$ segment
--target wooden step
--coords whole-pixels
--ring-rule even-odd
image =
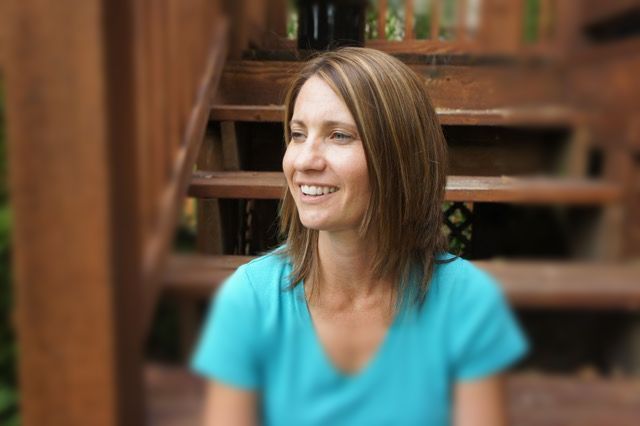
[[[184,296],[205,297],[211,295],[224,280],[236,270],[239,266],[248,262],[254,258],[253,256],[221,255],[216,256],[197,254],[173,254],[169,259],[164,275],[164,287],[166,291]]]
[[[449,176],[445,195],[446,201],[485,202],[548,204],[595,205],[611,203],[619,200],[621,193],[617,186],[600,181],[562,178],[508,177]],[[194,173],[188,192],[189,196],[200,198],[236,198],[259,199],[279,199],[283,196],[285,181],[281,172],[251,172],[245,171],[231,172],[199,171]]]
[[[549,105],[541,107],[527,108],[462,109],[436,108],[441,125],[480,126],[521,126],[544,127],[573,127],[585,121],[584,115],[566,107]],[[262,122],[282,122],[284,118],[284,105],[214,105],[210,112],[210,120],[217,121]]]
[[[507,407],[510,420],[509,424],[515,426],[537,426],[560,425],[600,426],[605,425],[636,426],[640,417],[640,379],[629,379],[584,378],[569,376],[552,376],[528,373],[522,374],[511,373],[507,377],[506,387]],[[148,411],[149,423],[154,426],[183,426],[200,424],[206,388],[206,380],[192,374],[183,367],[148,363],[144,371],[146,393],[148,397]]]
[[[423,80],[434,106],[438,108],[486,109],[501,108],[505,106],[520,105],[562,104],[566,97],[566,85],[563,79],[558,77],[558,67],[550,63],[531,63],[487,64],[480,61],[470,64],[453,64],[450,57],[446,57],[444,62],[434,63],[433,58],[423,55],[413,55],[407,63]],[[265,105],[278,105],[283,103],[285,90],[292,78],[304,65],[302,61],[256,60],[233,60],[226,63],[214,104]]]
[[[603,262],[553,261],[535,261],[493,260],[491,261],[473,261],[474,264],[494,275],[503,286],[504,291],[511,303],[520,308],[626,309],[633,310],[640,310],[640,264]],[[223,280],[239,266],[249,261],[253,257],[239,256],[173,255],[170,260],[164,280],[164,289],[170,293],[198,297],[208,297],[214,292]]]

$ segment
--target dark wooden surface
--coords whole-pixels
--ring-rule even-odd
[[[440,108],[436,109],[440,123],[444,125],[489,126],[530,126],[559,127],[572,127],[584,121],[586,117],[580,115],[576,110],[560,106],[548,105],[534,108],[513,108],[473,109],[454,109]],[[216,121],[269,122],[282,122],[284,118],[284,105],[215,105],[211,107],[210,119]]]
[[[106,426],[142,424],[141,375],[135,374],[140,355],[126,345],[136,344],[136,324],[127,303],[139,301],[134,294],[129,300],[115,290],[112,269],[110,175],[108,155],[110,127],[104,61],[107,54],[103,18],[104,0],[53,3],[12,1],[3,3],[3,30],[7,36],[3,71],[5,80],[12,223],[12,285],[15,293],[19,363],[20,416],[23,425],[73,426],[86,425]],[[120,323],[133,319],[132,333],[121,334]],[[131,405],[123,406],[122,399],[128,399]]]
[[[513,373],[507,376],[506,387],[507,408],[511,426],[601,426],[605,425],[628,426],[636,426],[640,413],[640,379],[621,379],[585,378],[570,376],[555,376]],[[206,386],[205,380],[180,367],[148,364],[145,373],[146,382],[149,398],[149,417],[153,426],[186,426],[200,424]]]
[[[488,109],[510,107],[526,103],[530,105],[562,104],[566,99],[566,84],[563,73],[555,67],[543,64],[537,65],[510,64],[504,65],[433,65],[415,63],[407,64],[422,77],[435,107],[454,109]],[[286,86],[291,78],[302,65],[300,61],[271,61],[244,60],[229,62],[225,68],[218,95],[215,104],[268,105],[279,105],[283,103]]]
[[[576,179],[531,178],[502,176],[498,177],[448,176],[445,199],[449,201],[527,203],[564,204],[579,204],[594,205],[611,203],[619,199],[621,193],[616,186],[599,181]],[[279,172],[252,172],[248,171],[234,172],[196,171],[193,176],[188,195],[199,198],[238,198],[261,199],[279,199],[283,194],[285,182],[283,174]]]

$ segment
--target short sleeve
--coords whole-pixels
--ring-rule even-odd
[[[190,362],[190,367],[192,371],[200,375],[234,386],[247,389],[256,389],[259,383],[258,340],[259,308],[255,292],[244,269],[240,267],[232,276],[227,279],[213,299],[206,317],[199,340]]]
[[[474,266],[469,264],[469,269],[462,276],[462,282],[458,282],[453,299],[454,309],[452,309],[454,316],[451,320],[455,325],[452,331],[453,378],[460,381],[476,379],[503,371],[528,353],[529,345],[503,294],[500,286],[490,275]]]

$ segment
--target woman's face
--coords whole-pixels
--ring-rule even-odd
[[[356,230],[360,225],[370,200],[370,190],[365,152],[354,120],[346,105],[323,80],[317,77],[312,77],[303,84],[296,100],[290,127],[291,137],[283,161],[283,169],[302,224],[307,228],[326,231]]]

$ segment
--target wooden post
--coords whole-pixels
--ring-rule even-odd
[[[442,7],[441,0],[432,0],[431,23],[431,39],[436,41],[439,39],[440,25],[440,20],[442,11]]]
[[[405,6],[405,35],[404,40],[411,40],[415,39],[414,24],[414,0],[407,0]]]
[[[377,23],[378,29],[378,39],[382,40],[386,40],[386,27],[387,5],[387,0],[378,0],[378,19]]]
[[[114,242],[127,233],[132,239],[136,232],[120,217],[112,215],[114,202],[124,210],[126,201],[137,196],[135,182],[120,186],[114,186],[129,177],[130,157],[120,157],[130,139],[117,139],[132,122],[129,68],[130,8],[125,2],[96,0],[47,2],[11,0],[6,4],[7,58],[5,64],[11,191],[14,216],[14,267],[20,357],[19,374],[23,425],[142,425],[144,421],[141,369],[142,353],[136,310],[141,301],[130,278],[140,260],[133,253],[137,247],[125,247],[117,254]],[[120,162],[116,177],[111,173],[113,161]]]

